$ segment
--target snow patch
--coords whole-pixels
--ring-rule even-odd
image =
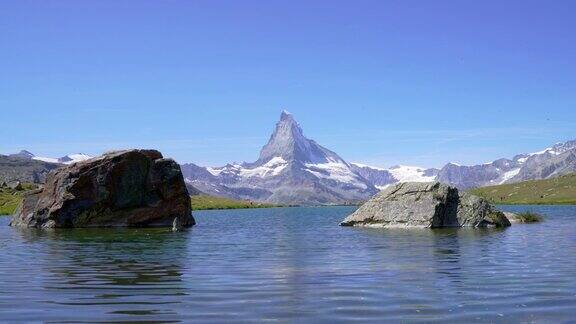
[[[435,176],[424,176],[426,169],[420,167],[408,166],[398,166],[388,170],[393,176],[396,179],[400,182],[431,182],[435,181]]]
[[[352,171],[346,163],[332,159],[328,159],[328,163],[314,164],[305,164],[306,168],[305,170],[318,178],[328,179],[343,183],[347,183],[363,189],[367,189],[367,185],[361,181],[358,175]]]
[[[53,158],[41,157],[39,157],[35,156],[31,158],[34,160],[36,160],[51,163],[59,163],[58,159]]]
[[[92,157],[86,154],[80,153],[76,153],[78,154],[71,154],[66,156],[59,159],[60,162],[64,164],[72,164],[78,162],[84,161],[92,158]]]
[[[219,176],[226,168],[218,168],[206,167],[206,170],[210,173],[215,176]]]
[[[500,184],[502,184],[511,179],[517,175],[518,175],[521,169],[522,168],[517,168],[512,170],[511,170],[503,174],[499,183]]]
[[[242,168],[240,170],[240,176],[248,178],[253,177],[262,177],[275,176],[281,173],[288,165],[287,161],[286,161],[281,157],[274,157],[263,165],[252,169],[248,169]]]
[[[206,170],[213,175],[217,177],[226,174],[232,174],[237,175],[243,178],[262,177],[266,177],[275,176],[281,173],[288,165],[287,161],[286,161],[281,157],[274,157],[268,161],[268,162],[261,166],[253,168],[246,168],[239,164],[228,165],[223,167],[213,168],[215,167],[206,167]]]
[[[78,154],[71,154],[57,159],[55,158],[41,157],[35,156],[31,159],[36,160],[51,163],[58,163],[67,165],[87,160],[92,158],[93,157],[86,154],[80,153],[76,153]]]

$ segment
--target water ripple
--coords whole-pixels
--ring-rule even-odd
[[[337,227],[338,222],[354,209],[346,207],[197,212],[196,216],[199,225],[187,233],[172,233],[166,230],[64,230],[49,232],[9,228],[5,217],[0,220],[0,246],[4,252],[0,260],[0,321],[93,322],[112,321],[155,322],[250,322],[255,321],[310,322],[386,321],[435,322],[568,322],[573,320],[576,307],[576,228],[573,221],[576,216],[576,206],[547,207],[530,207],[546,216],[546,222],[533,225],[519,225],[503,230],[384,230]],[[520,210],[527,207],[504,207],[511,210]]]

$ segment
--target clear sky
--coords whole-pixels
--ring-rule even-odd
[[[26,149],[38,155],[55,157],[78,152],[95,155],[110,149],[134,147],[157,148],[180,162],[193,162],[204,165],[219,165],[234,161],[255,161],[261,146],[265,144],[283,108],[292,112],[304,129],[306,135],[340,154],[345,160],[384,166],[402,163],[437,167],[447,162],[481,163],[523,152],[537,151],[554,143],[576,138],[576,1],[410,1],[277,1],[109,0],[89,1],[67,0],[1,0],[0,5],[0,154]]]

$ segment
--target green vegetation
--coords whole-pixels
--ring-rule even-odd
[[[226,209],[234,209],[257,208],[265,208],[278,207],[270,204],[265,204],[248,201],[238,200],[202,195],[197,195],[195,196],[191,196],[192,202],[192,210],[203,210]]]
[[[20,203],[22,199],[22,195],[23,191],[20,191],[7,188],[0,188],[0,215],[12,215]]]
[[[534,212],[528,211],[526,212],[515,214],[518,216],[514,218],[516,219],[516,221],[520,223],[532,223],[541,222],[543,221],[543,217],[539,214]]]
[[[552,204],[576,204],[576,174],[571,174],[565,176],[544,180],[527,181],[518,183],[486,187],[474,189],[469,192],[482,197],[496,204],[537,204],[541,205]]]

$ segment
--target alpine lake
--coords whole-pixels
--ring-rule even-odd
[[[9,227],[9,217],[0,217],[0,322],[25,322],[41,320],[47,322],[249,322],[258,321],[331,323],[352,321],[375,322],[538,322],[570,322],[576,320],[576,206],[499,206],[504,211],[533,211],[544,215],[545,222],[533,224],[517,224],[505,229],[423,229],[411,230],[338,227],[339,222],[354,211],[355,207],[282,208],[194,212],[198,225],[188,231],[174,233],[167,229],[84,229],[44,231]]]

